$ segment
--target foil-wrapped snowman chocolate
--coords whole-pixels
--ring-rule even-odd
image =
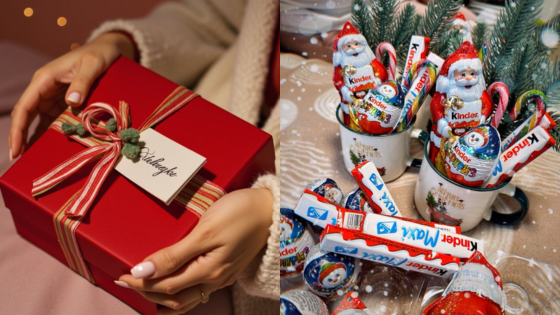
[[[369,90],[360,105],[357,111],[357,118],[358,124],[362,132],[372,134],[386,134],[392,132],[393,128],[400,116],[402,111],[404,95],[403,89],[400,84],[394,81],[387,81],[379,86],[376,90]]]
[[[328,315],[329,313],[326,304],[318,297],[308,291],[300,290],[290,290],[280,295],[280,315]]]
[[[305,261],[310,250],[315,244],[311,233],[306,229],[307,221],[303,220],[299,217],[295,215],[294,210],[289,208],[281,208],[280,223],[280,277],[292,277],[301,274]]]
[[[444,164],[447,175],[450,179],[460,184],[471,187],[480,187],[483,183],[491,174],[499,160],[500,150],[500,136],[497,130],[490,125],[482,125],[473,128],[463,135],[458,137],[454,136],[444,145],[445,151],[445,160]]]
[[[480,252],[476,251],[473,254],[453,277],[449,285],[440,297],[423,311],[422,315],[439,315],[443,314],[450,315],[474,314],[481,315],[502,315],[504,306],[503,293],[503,289],[501,277],[497,270],[492,265],[491,266]]]
[[[361,272],[361,268],[359,259],[335,253],[328,252],[320,250],[320,245],[317,245],[311,249],[306,261],[303,272],[304,281],[312,292],[321,297],[329,299],[333,299],[340,298],[354,287],[359,280]]]
[[[360,188],[355,188],[346,194],[341,204],[341,206],[347,209],[358,211],[362,211],[370,213],[374,213],[371,207],[368,203],[363,193]]]
[[[306,188],[334,203],[339,204],[341,203],[344,196],[341,189],[333,179],[327,178],[322,179],[317,179],[308,184]]]

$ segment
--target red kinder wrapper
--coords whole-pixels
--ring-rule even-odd
[[[116,286],[113,281],[123,274],[130,273],[130,269],[149,255],[180,240],[192,230],[197,223],[200,213],[191,212],[173,201],[168,207],[114,170],[108,176],[84,220],[77,230],[77,238],[81,251],[96,284],[144,314],[156,314],[156,304],[148,301],[134,291]],[[206,157],[208,161],[198,173],[228,192],[249,186],[258,174],[274,170],[274,150],[271,136],[203,99],[199,96],[157,125],[154,129],[178,143]],[[49,171],[57,165],[86,148],[58,131],[50,129],[0,178],[0,186],[6,207],[10,209],[19,234],[67,265],[67,261],[59,244],[53,224],[53,216],[84,184],[95,163],[90,163],[48,192],[36,199],[31,194],[33,180]],[[116,106],[121,99],[129,103],[132,127],[137,128],[171,92],[176,89],[177,85],[121,56],[94,85],[85,103],[104,102]]]

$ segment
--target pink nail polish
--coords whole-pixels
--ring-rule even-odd
[[[149,262],[143,262],[137,265],[133,268],[131,269],[131,273],[136,279],[148,277],[154,274],[155,270],[155,267],[153,263],[148,261]]]
[[[130,285],[127,285],[129,284],[123,281],[119,281],[115,280],[114,283],[124,288],[131,288]]]
[[[79,103],[81,97],[80,93],[76,92],[72,92],[68,97],[67,99],[71,102],[74,103]]]

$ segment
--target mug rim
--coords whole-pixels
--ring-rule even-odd
[[[483,188],[471,187],[460,184],[453,181],[447,177],[442,175],[435,167],[431,162],[428,156],[428,147],[431,141],[429,137],[424,144],[424,148],[423,152],[424,154],[423,159],[423,163],[426,162],[439,177],[460,188],[474,191],[485,192],[489,192],[501,189],[502,188],[509,184],[512,179],[512,176],[505,181],[499,185],[489,188]]]
[[[344,123],[340,118],[338,114],[340,110],[341,112],[342,110],[341,106],[339,103],[336,110],[335,115],[339,124],[348,130],[352,132],[363,136],[374,137],[389,137],[393,136],[398,135],[405,132],[414,127],[414,122],[416,117],[414,117],[414,118],[410,125],[406,128],[400,131],[395,133],[381,134],[369,134],[357,131],[352,129],[344,124]]]

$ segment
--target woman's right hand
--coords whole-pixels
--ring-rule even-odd
[[[12,111],[12,122],[8,141],[10,160],[19,156],[26,149],[28,129],[31,122],[38,113],[41,117],[39,129],[45,130],[56,117],[65,109],[67,105],[75,107],[80,106],[88,93],[91,86],[95,79],[107,69],[117,57],[121,54],[133,59],[134,55],[134,45],[126,35],[119,33],[106,33],[87,44],[64,55],[52,61],[36,71],[31,81]]]

